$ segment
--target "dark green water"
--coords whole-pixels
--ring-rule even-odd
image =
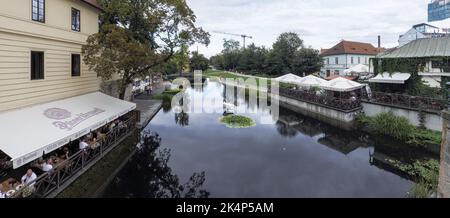
[[[342,197],[404,197],[414,184],[398,171],[382,161],[385,158],[393,158],[408,162],[428,155],[416,150],[404,149],[403,145],[382,138],[374,137],[355,131],[345,131],[285,109],[280,110],[280,121],[275,121],[271,124],[259,124],[252,128],[244,129],[229,129],[218,121],[222,113],[197,113],[178,114],[168,108],[155,117],[146,129],[157,132],[163,141],[157,149],[137,153],[122,170],[112,184],[107,189],[103,197],[182,197],[188,186],[199,196],[220,197]],[[202,89],[189,89],[187,93],[191,97],[217,97],[222,101],[225,91],[221,84],[210,82]],[[270,112],[248,103],[245,99],[237,99],[235,103],[241,107],[252,111],[242,114],[257,120]],[[223,105],[204,104],[203,108],[223,110]]]

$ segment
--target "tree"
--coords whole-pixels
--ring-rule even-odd
[[[293,66],[294,70],[301,76],[306,76],[313,73],[320,71],[321,67],[323,66],[323,62],[319,52],[318,50],[311,48],[302,48],[296,52],[295,59]]]
[[[182,76],[183,71],[189,71],[189,47],[186,45],[182,45],[180,49],[176,52],[173,58],[173,62],[177,65],[179,70],[180,76]]]
[[[203,55],[198,53],[198,52],[194,52],[193,51],[192,56],[190,59],[190,67],[191,71],[198,70],[206,71],[209,67],[209,60]]]
[[[295,61],[296,56],[296,52],[303,47],[303,42],[300,38],[296,33],[289,32],[287,33],[283,33],[278,37],[276,42],[273,44],[273,48],[270,53],[268,59],[268,72],[271,74],[276,75],[292,73],[296,73],[293,64]]]
[[[235,70],[238,65],[240,52],[240,45],[239,41],[238,41],[231,39],[230,40],[224,39],[224,45],[223,43],[224,50],[222,51],[223,57],[223,64],[225,69],[228,70]]]
[[[197,42],[203,44],[209,44],[209,34],[199,27],[195,25],[196,17],[184,0],[99,0],[98,2],[104,10],[100,17],[100,28],[99,33],[89,36],[86,44],[82,50],[84,62],[104,80],[110,80],[114,74],[120,75],[119,86],[119,97],[123,99],[128,85],[132,82],[134,78],[141,78],[154,73],[157,66],[168,62],[182,45],[191,45]]]
[[[216,69],[220,70],[224,70],[225,68],[224,63],[224,59],[223,54],[217,54],[219,55],[212,56],[210,59],[210,64],[216,68]]]
[[[252,73],[264,72],[265,68],[266,57],[268,52],[267,51],[264,47],[258,47],[254,44],[252,43],[247,47],[241,50],[237,70],[245,72],[254,72]]]

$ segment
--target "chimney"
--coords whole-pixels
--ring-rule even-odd
[[[381,37],[382,36],[378,35],[378,47],[380,50],[381,46]]]

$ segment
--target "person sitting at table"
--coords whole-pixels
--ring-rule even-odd
[[[37,180],[37,175],[31,170],[33,169],[28,169],[27,173],[21,178],[22,184],[29,186],[34,186],[35,182],[36,178]]]
[[[116,126],[116,121],[114,121],[110,124],[109,129],[109,131],[112,132]]]
[[[95,132],[95,137],[93,138],[97,140],[95,141],[102,141],[103,139],[103,135],[100,130],[98,130]]]
[[[47,172],[51,171],[53,168],[53,161],[50,157],[43,165],[42,163],[42,171]]]
[[[64,147],[61,154],[60,153],[60,158],[63,159],[67,160],[67,158],[68,160],[70,156],[70,152],[68,147]]]
[[[79,148],[81,150],[86,150],[89,146],[90,145],[86,142],[87,140],[87,139],[85,136],[81,141],[80,139]]]
[[[0,182],[0,199],[2,199],[6,198],[6,193],[3,192],[3,186]]]

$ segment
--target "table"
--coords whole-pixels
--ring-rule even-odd
[[[6,180],[7,181],[2,182],[3,188],[1,191],[6,194],[7,192],[11,190],[15,190],[15,186],[13,187],[12,188],[11,183],[15,183],[16,186],[20,184],[20,182],[13,178],[10,178]]]

